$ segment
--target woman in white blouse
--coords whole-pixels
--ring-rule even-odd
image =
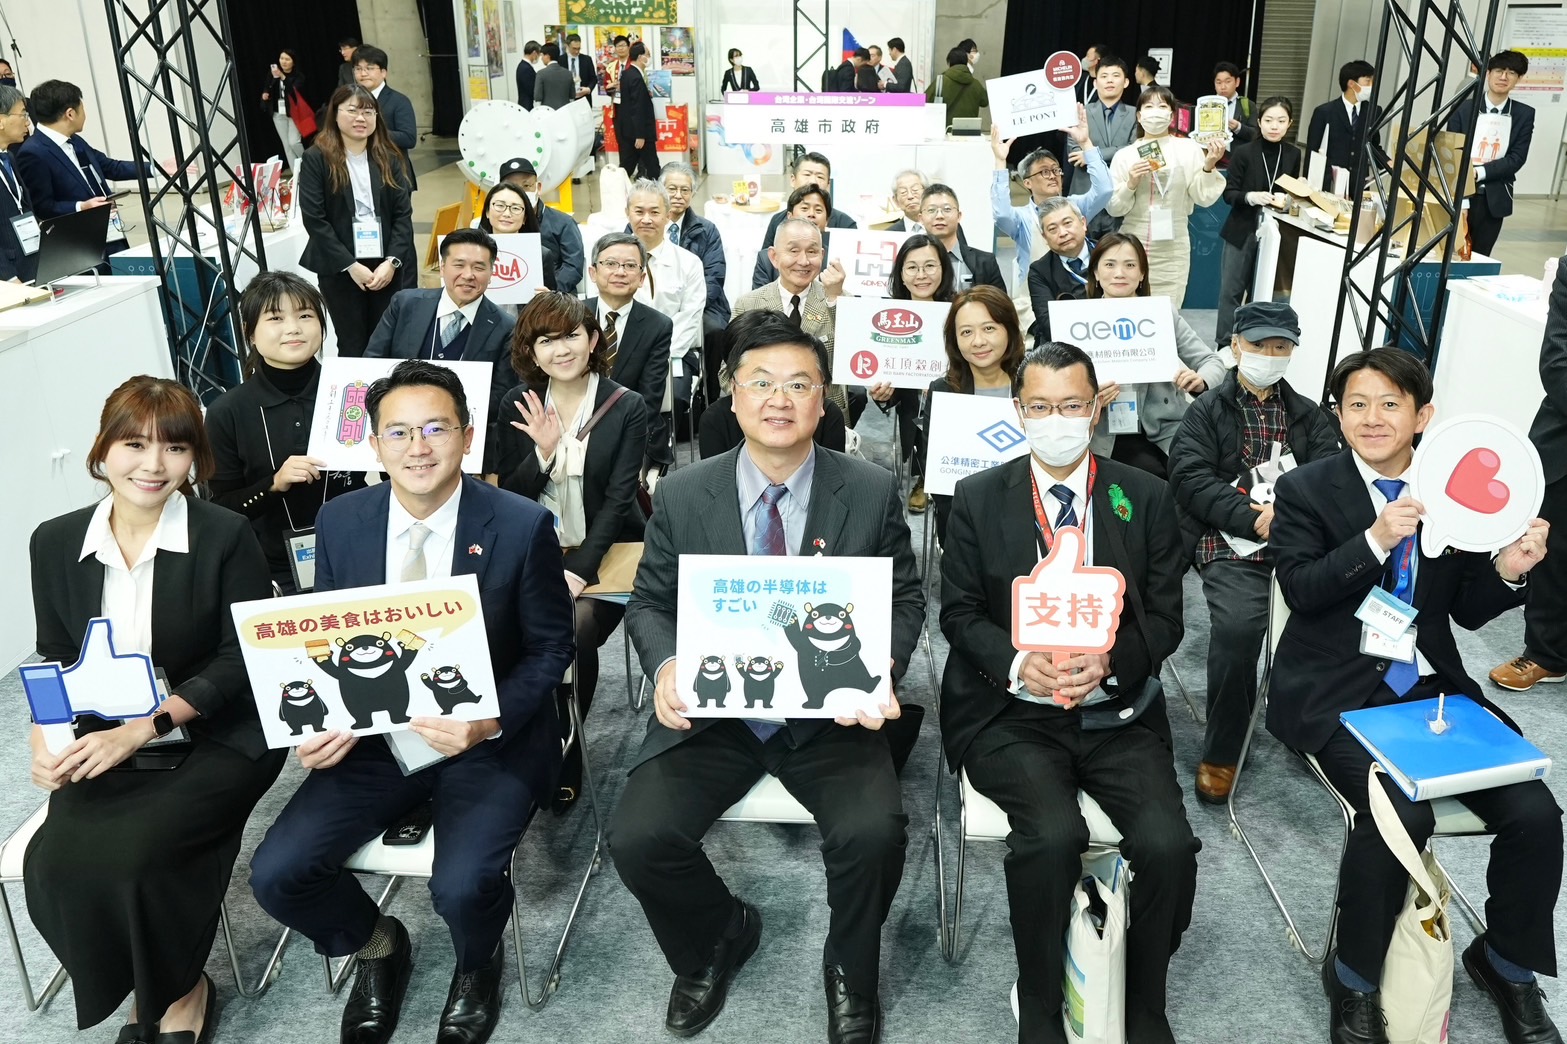
[[[1118,230],[1136,235],[1146,248],[1151,282],[1179,308],[1183,303],[1189,274],[1190,252],[1188,217],[1195,208],[1213,205],[1221,196],[1226,184],[1226,176],[1215,169],[1226,151],[1221,140],[1206,146],[1169,134],[1177,102],[1169,89],[1155,84],[1142,92],[1136,103],[1138,127],[1132,144],[1117,151],[1110,165],[1114,189],[1106,210],[1113,216],[1123,218]]]
[[[214,940],[219,912],[247,817],[283,767],[284,752],[267,750],[229,606],[272,594],[266,560],[250,525],[241,515],[190,496],[191,485],[207,479],[214,466],[197,397],[177,382],[139,375],[114,390],[103,409],[100,431],[88,458],[89,471],[110,490],[101,503],[44,522],[32,535],[31,558],[38,652],[44,661],[77,662],[91,619],[108,618],[115,654],[144,653],[168,681],[168,696],[152,715],[109,721],[80,711],[69,735],[56,740],[35,724],[31,735],[33,783],[50,792],[48,815],[27,850],[24,867],[28,913],[71,977],[80,1029],[107,1019],[134,993],[130,1019],[117,1040],[125,1042],[206,1042],[215,1022],[215,989],[201,970]],[[155,759],[143,746],[183,726],[189,742],[163,747]],[[149,761],[178,766],[139,772]]]
[[[553,513],[563,550],[567,584],[576,603],[576,680],[581,712],[585,717],[592,701],[598,674],[598,651],[625,615],[622,602],[577,597],[598,581],[599,564],[614,543],[641,541],[644,519],[636,498],[649,414],[641,397],[608,378],[616,345],[604,343],[595,308],[570,294],[550,292],[535,297],[520,313],[513,338],[512,366],[523,382],[505,396],[499,410],[511,423],[498,431],[497,467],[503,488],[536,500]],[[554,811],[560,815],[570,808],[580,791],[580,750],[574,746],[564,763]],[[565,704],[568,689],[559,692],[562,729],[570,726]]]

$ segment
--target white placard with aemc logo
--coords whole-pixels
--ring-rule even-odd
[[[525,304],[532,300],[538,288],[544,287],[542,258],[541,237],[539,233],[494,234],[498,252],[492,270],[492,279],[484,295],[496,304]]]
[[[1099,383],[1132,384],[1170,382],[1181,365],[1175,344],[1174,313],[1168,297],[1049,301],[1050,328],[1054,339],[1080,347],[1093,358]]]
[[[945,303],[842,297],[836,304],[834,363],[832,379],[834,383],[867,386],[885,382],[896,388],[926,389],[934,379],[946,373],[948,366],[944,343],[944,325],[951,305]]]

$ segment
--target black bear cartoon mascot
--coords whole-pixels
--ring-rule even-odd
[[[482,697],[471,690],[467,681],[460,672],[459,665],[437,667],[432,674],[421,674],[421,680],[431,691],[440,707],[443,714],[451,714],[458,704],[479,702]]]
[[[851,603],[841,606],[827,602],[814,607],[808,602],[803,606],[806,617],[803,626],[795,616],[785,629],[785,634],[798,655],[798,667],[801,685],[806,695],[804,709],[820,709],[831,692],[840,689],[855,689],[870,693],[880,684],[881,676],[872,676],[860,658],[861,643],[854,629]]]
[[[292,735],[301,735],[306,727],[316,732],[323,732],[328,708],[309,680],[283,682],[279,718],[290,727]]]
[[[725,698],[731,689],[731,683],[722,656],[708,656],[703,658],[699,666],[699,673],[695,680],[694,689],[698,702],[698,707],[706,707],[710,701],[719,709],[724,706]]]
[[[352,728],[361,729],[373,727],[373,715],[378,711],[386,711],[392,724],[404,724],[409,721],[408,708],[410,697],[405,676],[418,651],[405,645],[400,648],[392,642],[390,631],[378,635],[357,635],[346,640],[336,639],[340,650],[317,661],[323,670],[337,681],[342,702],[353,719]]]
[[[743,681],[745,704],[747,708],[759,707],[771,709],[775,680],[782,671],[784,665],[782,661],[775,661],[765,655],[747,659],[735,657],[735,666]]]

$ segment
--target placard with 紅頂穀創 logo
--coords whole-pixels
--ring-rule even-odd
[[[842,293],[858,297],[888,298],[897,253],[911,233],[888,230],[862,229],[835,229],[830,238],[827,263],[840,262],[846,276]]]
[[[932,392],[928,408],[930,420],[924,484],[927,493],[934,495],[952,495],[959,480],[1028,453],[1028,446],[1012,398],[943,392]]]
[[[833,383],[868,386],[886,382],[896,388],[927,389],[933,379],[946,373],[948,367],[943,328],[951,305],[945,303],[841,297],[836,307]]]
[[[1051,335],[1057,340],[1079,346],[1093,359],[1099,384],[1133,384],[1170,382],[1182,364],[1176,348],[1173,308],[1168,297],[1049,301]]]
[[[490,283],[485,292],[486,298],[497,304],[525,304],[532,300],[538,289],[544,288],[541,237],[539,233],[511,233],[493,235],[497,248]]]

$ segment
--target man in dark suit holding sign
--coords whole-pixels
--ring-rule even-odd
[[[759,910],[730,893],[702,850],[702,839],[713,822],[767,773],[775,775],[814,816],[821,830],[831,919],[823,957],[830,1041],[867,1044],[879,1038],[878,974],[882,927],[901,878],[907,823],[882,717],[791,719],[784,723],[684,716],[687,707],[675,688],[676,604],[681,554],[843,555],[892,558],[891,673],[895,684],[906,670],[924,621],[924,603],[897,483],[885,469],[815,446],[811,437],[822,415],[828,364],[824,345],[775,310],[739,315],[729,327],[735,411],[746,438],[739,448],[671,473],[659,486],[626,622],[646,674],[656,679],[655,714],[608,833],[617,871],[642,906],[675,977],[665,1027],[680,1037],[699,1033],[721,1012],[732,976],[757,948],[762,927]],[[901,713],[895,695],[881,710],[889,720]]]
[[[457,965],[437,1039],[446,1044],[483,1044],[497,1023],[503,980],[501,936],[512,912],[511,855],[533,808],[553,792],[561,757],[554,693],[573,657],[573,612],[552,515],[538,504],[461,474],[461,461],[473,438],[462,385],[450,368],[409,360],[370,386],[366,401],[376,453],[390,480],[327,503],[317,520],[316,591],[325,591],[466,574],[477,577],[501,717],[469,722],[446,717],[414,717],[410,730],[445,760],[404,775],[386,739],[333,731],[315,737],[296,748],[307,775],[252,859],[252,888],[268,915],[307,936],[329,957],[357,954],[360,966],[341,1020],[343,1044],[384,1044],[395,1031],[412,966],[410,939],[400,922],[383,914],[343,863],[352,853],[424,802],[430,802],[438,841],[430,887],[434,906],[450,927]]]
[[[1474,630],[1523,600],[1527,573],[1545,556],[1547,524],[1534,518],[1524,535],[1493,555],[1452,550],[1430,558],[1418,546],[1423,505],[1406,493],[1415,439],[1433,416],[1431,377],[1419,359],[1394,347],[1352,354],[1337,366],[1329,382],[1348,450],[1304,465],[1279,478],[1270,537],[1277,581],[1292,612],[1273,655],[1267,726],[1284,744],[1315,755],[1325,775],[1357,812],[1340,869],[1338,944],[1322,968],[1333,1044],[1387,1042],[1379,989],[1385,957],[1410,878],[1368,813],[1369,753],[1338,721],[1342,712],[1459,692],[1489,707],[1465,669],[1452,634],[1452,623]],[[1553,914],[1562,874],[1562,813],[1542,780],[1459,794],[1458,798],[1493,830],[1486,929],[1462,955],[1467,972],[1500,1007],[1504,1037],[1513,1044],[1559,1042],[1534,974],[1556,975]],[[1393,648],[1384,648],[1380,629],[1361,622],[1356,612],[1380,586],[1415,619]],[[1416,850],[1424,847],[1436,824],[1430,802],[1412,802],[1387,778],[1382,783]]]
[[[1466,134],[1478,191],[1468,198],[1468,225],[1473,251],[1489,256],[1500,234],[1503,219],[1512,214],[1516,175],[1527,160],[1535,123],[1534,107],[1511,98],[1511,93],[1528,69],[1528,58],[1516,50],[1506,50],[1493,55],[1487,63],[1484,87],[1473,106],[1467,104],[1452,113],[1446,129]],[[1500,132],[1505,127],[1507,144],[1503,150]]]
[[[1185,817],[1158,674],[1183,634],[1181,580],[1185,565],[1173,501],[1165,483],[1139,470],[1089,453],[1099,387],[1091,358],[1076,346],[1051,342],[1026,353],[1012,382],[1031,454],[959,481],[943,546],[941,627],[952,647],[942,681],[942,734],[950,769],[966,768],[972,785],[1006,811],[1013,827],[1005,866],[1018,964],[1020,1042],[1066,1042],[1062,1023],[1063,939],[1089,833],[1075,797],[1081,788],[1096,800],[1123,836],[1121,849],[1138,877],[1131,891],[1126,958],[1126,1031],[1131,1041],[1174,1042],[1165,1011],[1167,964],[1192,916],[1198,844]],[[1050,653],[1019,651],[1014,638],[1013,580],[1030,575],[1061,529],[1080,526],[1092,565],[1117,569],[1126,581],[1123,609],[1109,653],[1076,655],[1056,664]]]

